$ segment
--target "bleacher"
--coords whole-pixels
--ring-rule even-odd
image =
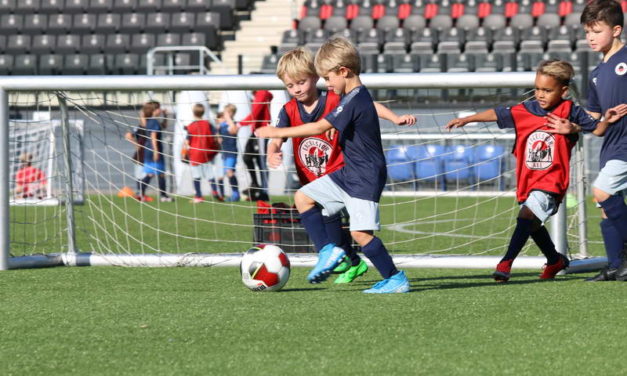
[[[449,72],[532,71],[542,59],[559,58],[572,62],[578,73],[589,70],[598,64],[599,56],[588,49],[583,30],[579,22],[581,12],[585,6],[586,0],[347,0],[307,0],[300,11],[298,26],[285,32],[275,57],[266,59],[261,71],[273,73],[278,56],[297,46],[305,46],[315,52],[330,35],[342,35],[352,40],[357,46],[362,58],[362,69],[365,73],[388,72]],[[622,0],[623,9],[627,12],[627,0]]]
[[[0,75],[75,74],[146,74],[146,54],[149,49],[158,46],[205,46],[214,52],[223,49],[223,42],[238,26],[238,13],[252,10],[254,0],[0,0]],[[197,60],[190,51],[173,55],[178,65],[188,65]],[[166,55],[155,55],[157,65],[165,65]]]

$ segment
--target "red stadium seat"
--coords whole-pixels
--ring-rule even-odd
[[[303,5],[300,10],[299,19],[302,19],[306,17],[308,12],[308,8],[304,5]]]
[[[379,3],[377,4],[376,4],[372,7],[372,11],[371,15],[372,19],[377,20],[384,16],[385,14],[385,7],[383,4]]]
[[[403,3],[398,6],[398,10],[397,17],[401,20],[403,20],[407,18],[411,13],[411,5],[408,3]]]
[[[347,4],[346,10],[345,17],[347,20],[351,20],[355,18],[359,13],[359,7],[357,4],[353,3],[352,3],[348,5]]]
[[[560,3],[558,7],[558,15],[561,17],[565,17],[569,14],[573,12],[573,2],[570,0],[565,0],[561,2]]]
[[[491,3],[487,1],[482,1],[478,6],[477,12],[477,16],[481,19],[485,18],[486,17],[492,13],[492,5]]]
[[[505,11],[504,13],[506,18],[511,18],[517,14],[518,14],[519,9],[519,5],[517,1],[508,1],[505,5]]]
[[[333,13],[333,6],[325,3],[320,8],[319,17],[321,20],[325,20],[329,18]]]
[[[622,5],[622,9],[624,13],[627,13],[627,0],[623,0],[621,4]]]
[[[438,14],[438,4],[434,3],[429,3],[425,5],[424,14],[424,18],[428,20],[429,19],[431,19]]]
[[[463,2],[458,2],[451,5],[451,18],[456,19],[463,15],[465,10],[465,6]]]
[[[546,4],[542,1],[535,1],[532,5],[531,13],[534,18],[536,18],[545,13],[546,8]]]

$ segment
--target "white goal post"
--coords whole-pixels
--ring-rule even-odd
[[[17,76],[0,78],[0,143],[3,147],[0,154],[0,271],[12,268],[63,265],[186,266],[229,265],[238,264],[239,254],[172,254],[104,255],[94,252],[80,254],[75,245],[74,209],[72,167],[69,119],[67,113],[66,92],[117,92],[197,90],[202,91],[237,90],[254,90],[259,89],[284,90],[283,83],[273,75],[223,75],[206,75],[200,76]],[[66,175],[65,184],[66,194],[65,207],[67,247],[64,252],[52,254],[11,257],[10,158],[8,146],[10,142],[9,117],[10,109],[9,94],[47,92],[56,96],[61,113],[64,142],[64,166]],[[507,73],[432,73],[410,74],[361,74],[362,82],[370,89],[431,89],[532,88],[535,76],[534,72],[511,72]],[[449,267],[492,268],[499,259],[495,256],[478,256],[416,255],[403,254],[394,257],[405,267]],[[565,204],[551,222],[551,232],[559,252],[565,253],[567,225]],[[600,268],[606,261],[603,257],[572,262],[571,271],[587,270]],[[517,263],[517,267],[540,267],[544,262],[542,257],[527,256]],[[314,259],[306,254],[294,258],[294,265],[311,265]],[[577,187],[577,203],[585,203],[585,192],[583,187]],[[585,220],[579,220],[578,231],[585,237]],[[584,205],[580,205],[579,218],[586,218]],[[585,254],[586,238],[577,245]],[[584,158],[579,146],[579,151],[573,160]],[[579,172],[583,177],[583,166]]]

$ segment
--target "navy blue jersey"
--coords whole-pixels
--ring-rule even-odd
[[[568,120],[581,126],[584,132],[591,132],[595,130],[599,121],[590,116],[582,107],[573,104]],[[497,125],[501,128],[515,128],[515,124],[510,112],[511,107],[505,107],[499,106],[494,109],[497,115]],[[543,109],[536,100],[530,100],[532,101],[522,102],[526,109],[531,113],[537,116],[546,116],[552,111]]]
[[[352,197],[371,201],[378,202],[385,184],[387,176],[386,163],[383,151],[378,117],[373,100],[365,86],[360,86],[343,96],[338,107],[325,117],[339,132],[339,140],[344,156],[345,166],[330,174],[331,179]]]
[[[608,109],[623,103],[627,103],[627,46],[624,47],[611,56],[607,62],[602,62],[591,72],[590,77],[588,96],[588,110],[603,115]],[[624,161],[627,161],[627,117],[623,117],[618,121],[610,125],[605,135],[601,150],[600,159],[602,169],[608,160],[616,159]]]
[[[297,101],[298,110],[303,123],[316,122],[320,118],[324,111],[326,103],[327,95],[327,91],[319,91],[318,102],[315,107],[311,112],[307,112],[301,102]],[[284,106],[280,112],[277,121],[276,126],[280,128],[285,127],[291,127],[291,122]]]
[[[219,124],[219,134],[222,138],[221,150],[224,151],[236,153],[237,151],[237,136],[230,134],[228,130],[229,124],[225,121]]]
[[[152,133],[156,131],[157,139],[157,148],[158,148],[157,152],[159,152],[161,147],[161,127],[159,123],[156,119],[146,119],[146,126],[147,138],[144,147],[145,147],[144,152],[144,161],[153,161],[153,152],[154,154],[152,139]]]

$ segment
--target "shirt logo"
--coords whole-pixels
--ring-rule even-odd
[[[330,143],[322,139],[313,137],[311,138],[307,138],[300,143],[298,152],[298,156],[305,168],[318,177],[323,176],[326,172],[327,164],[331,155],[332,147]]]
[[[335,111],[336,116],[337,115],[343,111],[343,106],[338,106]]]
[[[620,63],[615,66],[615,73],[618,75],[625,75],[627,72],[627,63],[623,62]]]
[[[553,162],[553,157],[555,140],[552,134],[542,131],[534,132],[528,137],[525,152],[525,163],[528,168],[532,170],[544,170],[551,166]]]
[[[596,87],[597,82],[597,78],[595,76],[592,80],[593,83]]]

